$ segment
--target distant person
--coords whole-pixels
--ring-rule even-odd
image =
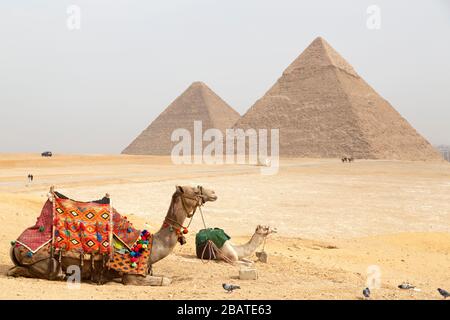
[[[35,177],[31,174],[30,176],[31,180],[32,183],[34,179],[34,178]]]
[[[28,182],[31,182],[31,174],[28,174]]]

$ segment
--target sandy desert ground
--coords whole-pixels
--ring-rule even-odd
[[[282,159],[279,174],[272,176],[260,175],[260,167],[248,165],[172,165],[169,157],[116,156],[94,155],[87,156],[59,155],[49,159],[29,154],[2,154],[0,160],[0,299],[359,299],[366,284],[368,266],[379,266],[381,273],[381,288],[371,290],[374,299],[440,299],[436,287],[450,288],[450,164],[443,162],[357,161],[351,164],[343,164],[337,159]],[[115,209],[129,217],[139,229],[146,222],[156,232],[162,222],[175,186],[184,184],[201,185],[214,189],[219,197],[216,202],[207,204],[203,209],[208,226],[223,227],[235,243],[247,242],[257,224],[268,224],[278,228],[278,234],[269,236],[266,246],[270,263],[255,262],[259,275],[259,280],[238,280],[238,267],[216,262],[204,263],[195,257],[195,231],[202,228],[201,218],[196,216],[191,226],[187,245],[177,247],[172,255],[155,265],[154,272],[174,279],[169,287],[130,287],[117,283],[102,285],[84,284],[78,289],[71,289],[63,282],[7,277],[6,272],[12,265],[8,254],[10,243],[27,227],[33,225],[45,200],[49,185],[55,185],[59,191],[79,200],[91,200],[110,192]],[[242,289],[227,295],[220,286],[224,282],[239,284]],[[396,287],[405,280],[415,284],[421,291],[402,291]],[[27,183],[27,173],[35,174],[35,182]]]

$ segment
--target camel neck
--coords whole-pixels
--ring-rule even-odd
[[[242,245],[240,245],[234,246],[235,250],[239,257],[247,257],[253,254],[253,253],[263,242],[265,237],[262,235],[255,233],[248,242]]]
[[[169,255],[175,247],[178,241],[178,237],[174,229],[163,224],[159,231],[153,235],[153,242],[152,251],[150,257],[150,264],[153,264]],[[181,202],[180,196],[174,196],[172,200],[167,213],[164,221],[171,220],[176,221],[177,224],[183,225],[186,219],[186,214]]]

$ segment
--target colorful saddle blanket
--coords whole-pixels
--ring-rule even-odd
[[[42,209],[41,213],[36,222],[34,226],[28,228],[24,231],[22,233],[15,242],[18,244],[23,246],[28,249],[31,253],[35,253],[44,246],[51,241],[52,237],[52,218],[53,204],[48,199]]]
[[[123,246],[121,242],[113,241],[114,249],[115,247],[113,259],[107,262],[108,267],[117,271],[132,274],[139,274],[144,276],[148,274],[148,262],[152,246],[152,235],[147,231],[143,229],[138,239],[131,249],[129,250]]]
[[[100,200],[88,202],[82,202],[71,200],[59,193],[55,192],[56,197],[55,202],[55,211],[53,214],[53,203],[49,201],[46,202],[37,220],[35,225],[25,230],[19,237],[16,242],[30,250],[31,253],[35,253],[46,244],[52,240],[52,228],[54,225],[54,240],[53,244],[56,249],[71,250],[86,253],[99,253],[104,254],[110,252],[110,242],[113,235],[130,250],[137,241],[140,235],[140,230],[135,229],[125,216],[120,215],[114,208],[110,217],[110,203],[108,198],[104,198]]]
[[[15,246],[22,246],[27,249],[30,257],[40,249],[50,242],[56,253],[69,251],[79,253],[80,257],[87,253],[93,255],[105,255],[110,254],[110,259],[107,263],[108,267],[120,272],[144,275],[148,274],[148,260],[151,252],[152,242],[152,235],[146,230],[141,231],[134,228],[132,223],[110,206],[110,199],[105,197],[99,200],[88,202],[83,202],[72,200],[55,191],[55,199],[54,204],[48,200],[45,204],[35,225],[25,230],[15,242]]]
[[[112,242],[112,230],[113,226],[112,219],[110,212],[110,205],[91,202],[78,202],[67,199],[55,198],[55,208],[53,224],[54,226],[54,248],[66,251],[71,250],[82,253],[96,253],[101,254],[110,253],[111,249],[110,243]]]

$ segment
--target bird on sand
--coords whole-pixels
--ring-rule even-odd
[[[398,288],[407,290],[412,289],[413,289],[416,287],[407,282],[404,282],[398,286]]]
[[[230,293],[237,289],[241,289],[239,288],[241,287],[236,285],[223,283],[222,286],[224,290],[225,290],[229,293]]]
[[[368,287],[363,290],[363,294],[366,299],[369,299],[370,297],[370,293],[371,293],[369,288]]]
[[[450,293],[447,291],[443,289],[439,288],[437,289],[438,291],[444,298],[445,299],[449,297],[450,297]]]

